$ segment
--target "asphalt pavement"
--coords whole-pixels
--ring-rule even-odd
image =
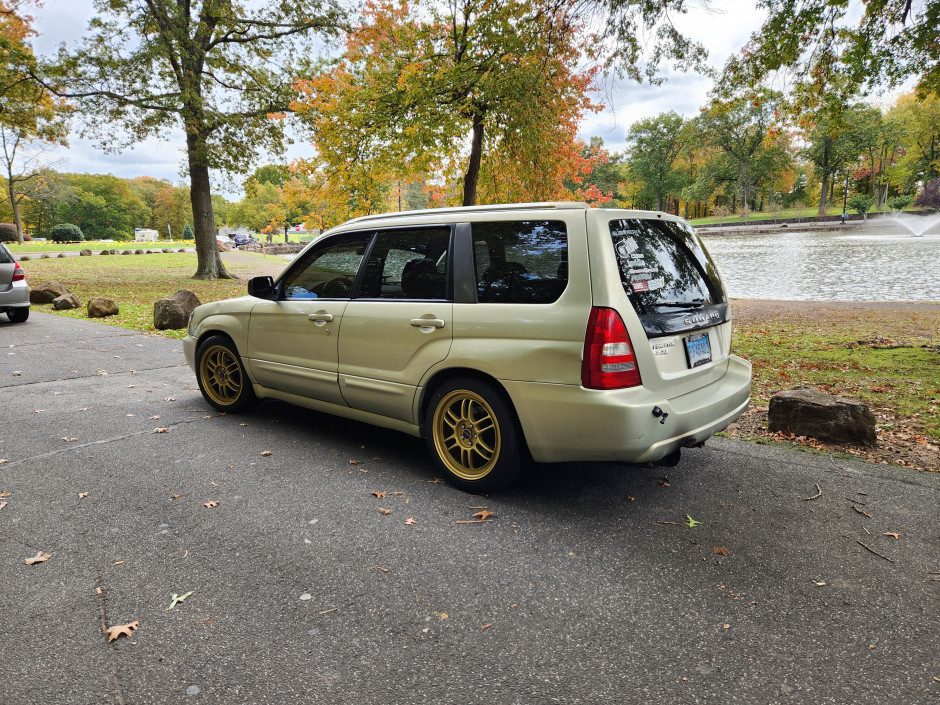
[[[0,326],[0,705],[226,703],[430,704],[885,703],[912,705],[940,702],[940,528],[937,523],[940,476],[715,438],[670,469],[604,464],[542,465],[511,490],[492,496],[469,496],[436,479],[422,440],[273,402],[245,415],[218,415],[202,400],[179,341],[34,311],[26,324]],[[124,626],[111,643],[104,630]],[[49,559],[27,565],[42,551]]]

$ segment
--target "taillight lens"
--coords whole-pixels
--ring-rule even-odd
[[[25,280],[25,273],[19,264],[19,263],[14,261],[14,270],[12,278],[13,282]]]
[[[631,342],[623,322],[618,313],[614,309],[594,307],[591,312],[586,333],[582,369],[582,385],[587,388],[600,389],[615,389],[640,386],[641,380]]]

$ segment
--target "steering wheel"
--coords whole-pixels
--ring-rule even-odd
[[[345,298],[350,292],[353,284],[352,280],[346,277],[337,277],[326,282],[323,287],[322,292],[322,296],[326,298]]]

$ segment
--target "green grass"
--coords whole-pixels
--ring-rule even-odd
[[[153,305],[158,299],[167,297],[181,289],[192,290],[203,303],[242,295],[246,293],[246,282],[231,279],[210,281],[192,279],[197,265],[196,253],[156,253],[151,255],[74,257],[30,260],[21,263],[31,287],[47,281],[59,281],[79,297],[84,305],[93,296],[103,296],[115,299],[121,312],[100,322],[144,332],[157,333],[170,337],[183,338],[186,330],[170,331],[156,331],[153,326]],[[35,308],[74,318],[86,318],[86,308],[55,312],[49,305]],[[248,275],[249,267],[243,264],[226,264],[230,273],[243,279]],[[260,259],[282,262],[279,258],[256,256]]]
[[[914,313],[900,321],[895,312],[866,311],[863,319],[857,315],[830,316],[818,321],[780,319],[762,323],[757,327],[737,327],[735,333],[733,350],[753,363],[753,400],[759,406],[766,406],[775,391],[801,385],[815,387],[831,393],[862,401],[878,416],[879,427],[890,431],[904,419],[907,425],[935,442],[940,440],[940,333],[940,311]]]

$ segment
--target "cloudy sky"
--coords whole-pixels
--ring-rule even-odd
[[[638,85],[629,81],[606,81],[599,97],[607,106],[604,111],[585,120],[581,129],[584,137],[600,136],[611,151],[623,150],[626,130],[637,120],[671,110],[690,118],[706,103],[711,80],[698,75],[666,73],[667,81],[661,86]],[[180,181],[183,142],[179,134],[168,141],[150,140],[120,154],[110,154],[73,134],[68,149],[58,149],[48,157],[55,160],[52,166],[60,171],[111,174],[126,178],[144,175]],[[706,7],[692,0],[689,14],[675,18],[676,25],[688,36],[702,43],[709,51],[711,65],[719,69],[731,54],[737,52],[760,25],[763,15],[755,7],[754,0],[711,0]],[[43,6],[32,13],[36,19],[34,26],[39,33],[33,43],[37,54],[51,54],[60,43],[73,41],[79,32],[84,32],[94,12],[91,0],[46,0]],[[218,180],[213,189],[231,198],[240,198],[240,184]],[[294,146],[288,156],[294,158],[310,155],[310,146],[299,144]]]

